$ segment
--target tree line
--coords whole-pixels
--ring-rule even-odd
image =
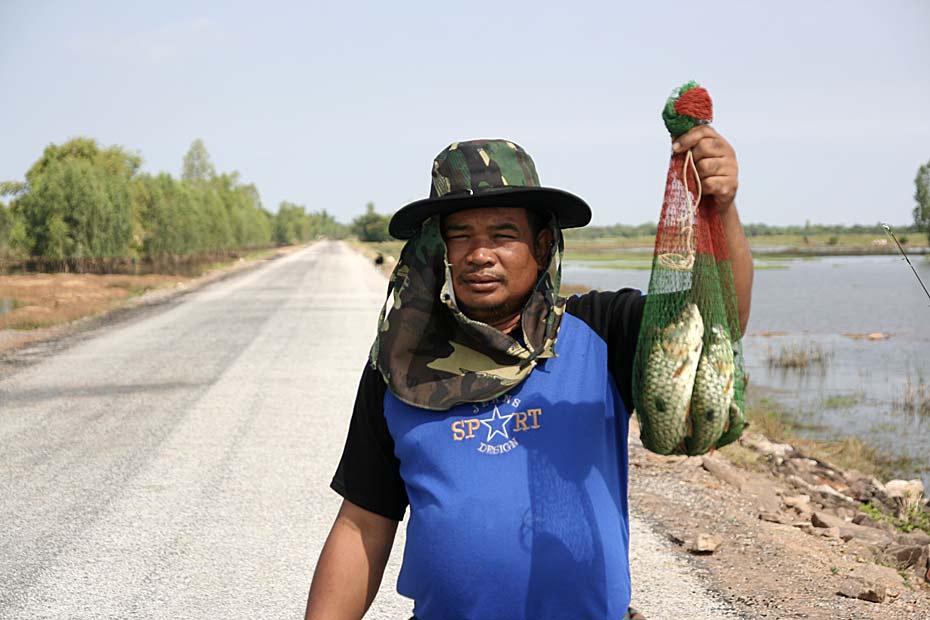
[[[752,223],[743,225],[745,231],[748,236],[801,235],[875,234],[885,234],[880,223],[869,225],[862,224],[842,225],[812,224],[808,222],[804,225],[775,226],[761,223]],[[903,232],[918,232],[917,224],[899,226],[895,229]]]
[[[846,225],[813,224],[809,220],[803,225],[778,226],[761,223],[742,223],[747,236],[751,237],[785,235],[797,235],[806,238],[815,235],[870,234],[884,234],[881,222],[871,225],[858,224]],[[915,191],[914,198],[916,205],[913,211],[914,223],[894,229],[899,233],[925,233],[930,244],[930,160],[927,164],[919,166],[915,180]],[[657,229],[656,222],[647,222],[639,225],[588,226],[583,228],[566,230],[565,236],[570,239],[589,239],[611,237],[631,238],[656,235]]]
[[[103,272],[148,265],[154,271],[166,271],[191,262],[212,260],[246,250],[306,242],[319,237],[342,238],[350,234],[363,241],[387,241],[389,216],[377,213],[372,202],[347,227],[325,211],[308,212],[303,206],[284,200],[275,215],[264,209],[256,185],[242,182],[237,172],[217,173],[202,140],[195,140],[183,159],[181,176],[178,180],[167,173],[152,174],[140,172],[142,157],[119,146],[102,147],[92,138],[76,138],[59,145],[49,145],[20,182],[0,182],[0,197],[7,197],[9,204],[0,203],[0,264],[23,263],[40,269]],[[749,237],[776,235],[836,235],[846,233],[881,233],[880,224],[844,226],[806,223],[802,226],[776,226],[759,223],[743,224]],[[926,231],[930,240],[930,162],[917,170],[913,225],[897,229],[902,232]],[[655,236],[656,222],[635,225],[590,226],[567,231],[567,238],[632,237]]]
[[[850,234],[858,233],[883,235],[884,231],[879,223],[872,225],[837,225],[815,224],[780,226],[758,223],[743,223],[743,229],[748,237],[753,237],[783,235],[814,236]],[[588,226],[583,228],[565,230],[566,239],[628,238],[643,237],[650,237],[656,235],[657,227],[655,221],[635,226],[618,224],[610,226]],[[917,233],[919,229],[918,223],[894,229],[899,232]]]
[[[156,272],[194,261],[210,260],[253,249],[308,241],[321,236],[344,237],[349,231],[325,211],[307,213],[305,207],[285,201],[275,215],[264,209],[256,185],[242,182],[237,172],[216,173],[202,140],[195,140],[184,157],[180,180],[167,173],[151,174],[140,172],[142,157],[119,146],[103,147],[91,138],[76,138],[59,145],[49,145],[20,182],[0,182],[0,196],[9,197],[7,206],[0,201],[0,263],[27,263],[40,269],[105,272],[148,264]]]

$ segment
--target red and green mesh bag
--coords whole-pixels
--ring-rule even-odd
[[[660,454],[702,454],[736,440],[745,428],[744,403],[745,376],[740,341],[742,337],[731,264],[722,223],[711,196],[704,196],[691,151],[671,156],[656,238],[651,275],[633,370],[633,400],[639,421],[642,441],[647,449]],[[673,139],[698,125],[712,122],[712,104],[708,91],[691,81],[674,91],[661,114]]]

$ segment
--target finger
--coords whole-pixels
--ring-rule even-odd
[[[697,160],[695,164],[701,178],[717,176],[736,176],[738,171],[735,160],[727,157],[716,157]]]
[[[702,194],[715,196],[721,202],[725,204],[732,201],[735,197],[738,187],[738,183],[735,178],[731,177],[714,176],[702,180],[701,184]]]
[[[693,156],[696,161],[710,157],[736,157],[732,147],[722,138],[718,136],[703,138],[691,148]]]
[[[715,138],[720,135],[713,128],[708,125],[698,125],[687,132],[676,138],[673,144],[673,149],[675,153],[684,152],[694,147],[700,140],[706,138]]]
[[[723,158],[716,157],[714,158],[705,158],[700,160],[696,160],[696,166],[698,173],[702,180],[708,177],[719,176],[723,175],[722,171],[726,163]]]

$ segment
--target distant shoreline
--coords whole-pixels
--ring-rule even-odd
[[[776,248],[764,246],[754,248],[750,239],[750,245],[754,253],[759,254],[786,256],[784,257],[837,256],[890,255],[900,256],[900,252],[895,248],[861,248],[843,247],[839,248],[831,247],[800,247]],[[930,255],[930,248],[926,247],[905,248],[907,256],[917,256]]]

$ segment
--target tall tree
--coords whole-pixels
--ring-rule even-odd
[[[60,145],[51,144],[44,149],[42,157],[32,166],[26,174],[26,178],[29,186],[35,185],[51,165],[66,160],[83,160],[103,169],[108,174],[131,178],[141,166],[142,160],[138,154],[128,152],[123,147],[116,145],[106,148],[101,148],[94,138],[76,137]]]
[[[275,241],[280,245],[292,244],[307,240],[308,233],[307,226],[307,215],[304,207],[287,201],[282,201],[274,219],[273,236]]]
[[[918,229],[927,233],[928,241],[930,241],[930,160],[928,163],[919,167],[915,180],[915,184],[916,188],[914,197],[916,204],[913,212],[915,223]]]
[[[12,210],[0,200],[0,260],[2,260],[10,254],[10,236],[14,223],[14,216]]]
[[[182,173],[182,180],[187,181],[208,181],[212,179],[216,176],[215,170],[205,146],[202,140],[197,137],[192,143],[189,149],[183,158]]]
[[[131,255],[133,213],[128,178],[107,172],[105,168],[87,159],[76,157],[51,160],[30,183],[30,191],[18,201],[30,238],[34,240],[33,254],[59,261],[74,259],[83,260],[127,258]]]
[[[374,203],[370,202],[366,204],[366,213],[354,219],[351,224],[351,232],[356,235],[360,241],[366,241],[377,242],[386,241],[391,238],[387,228],[391,217],[379,214],[375,210]]]

